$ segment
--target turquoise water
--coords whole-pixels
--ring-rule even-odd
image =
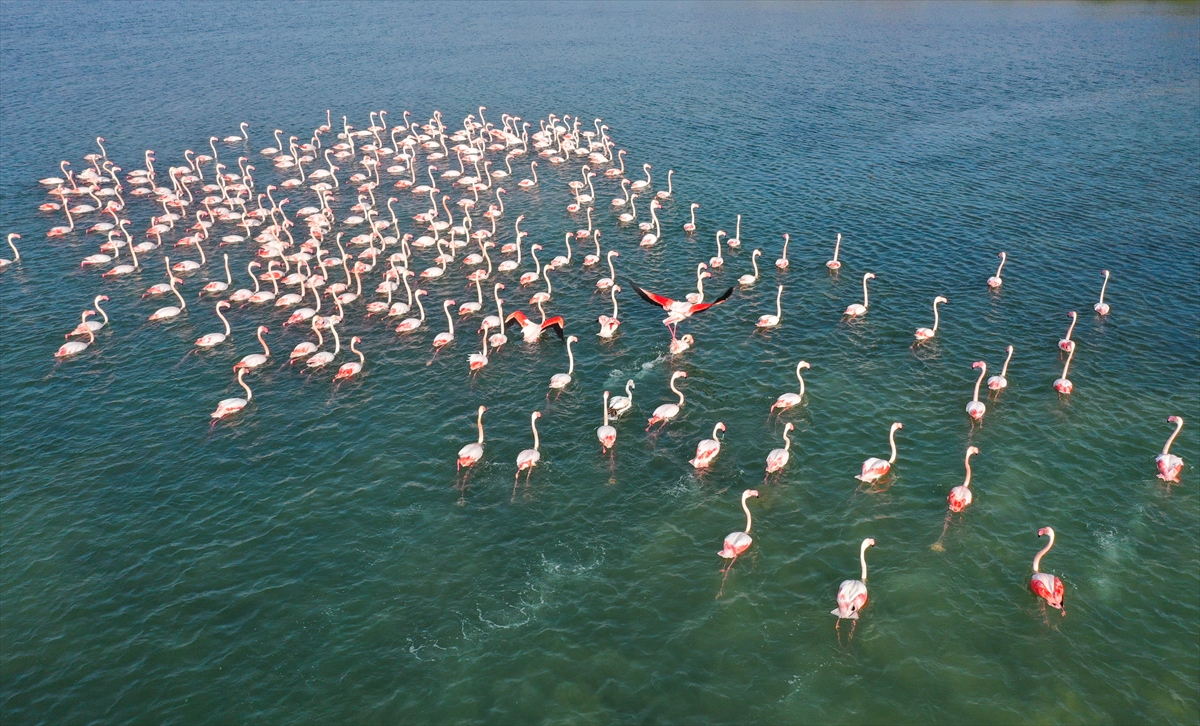
[[[0,712],[6,722],[979,722],[1196,722],[1200,715],[1200,501],[1197,497],[1200,225],[1200,23],[1195,5],[420,5],[74,4],[0,5],[0,232],[22,233],[20,263],[0,273]],[[477,317],[435,358],[442,299],[471,300],[459,262],[429,288],[427,327],[406,338],[352,304],[340,332],[364,337],[365,376],[338,385],[279,364],[304,334],[275,309],[232,309],[233,344],[188,356],[193,339],[221,325],[197,289],[224,274],[212,260],[184,285],[189,310],[173,323],[144,322],[164,302],[139,296],[163,277],[161,257],[196,259],[172,234],[135,275],[107,280],[79,263],[101,240],[81,232],[47,241],[61,217],[36,211],[61,158],[80,171],[97,135],[126,171],[154,148],[159,172],[249,121],[249,147],[218,144],[221,160],[252,157],[259,187],[284,179],[259,152],[275,127],[306,139],[330,109],[364,129],[373,109],[424,120],[437,108],[452,127],[483,103],[488,115],[603,117],[632,170],[651,162],[656,190],[674,168],[674,194],[661,211],[665,241],[647,251],[607,207],[618,185],[597,176],[597,224],[623,278],[680,297],[741,213],[743,242],[707,286],[723,292],[763,249],[762,280],[684,326],[697,347],[670,361],[661,312],[623,291],[618,337],[600,342],[595,319],[612,308],[578,260],[557,275],[550,307],[580,339],[571,388],[548,398],[547,379],[567,366],[562,342],[510,343],[474,378],[464,358],[478,348]],[[510,190],[498,242],[511,242],[516,215],[549,258],[584,220],[565,211],[580,164],[541,160],[536,191]],[[276,361],[248,377],[255,399],[237,418],[210,427],[207,414],[237,389],[229,366],[258,347],[252,334],[266,323]],[[870,599],[851,641],[829,613],[840,581],[857,575],[858,542],[870,536]],[[1059,534],[1042,567],[1065,581],[1067,617],[1042,607],[1026,587],[1041,526]],[[974,427],[965,414],[979,358],[998,369],[1007,344],[1016,348],[1006,388]],[[59,363],[51,355],[99,293],[112,320],[85,354]],[[599,453],[600,399],[633,377],[638,385],[611,460]],[[755,486],[753,547],[722,577],[721,539],[744,525],[739,493]],[[486,453],[465,491],[455,487],[454,453],[475,438],[474,410],[485,404]],[[868,489],[852,477],[867,456],[886,456],[890,422],[902,421],[894,477]],[[1154,478],[1171,413],[1189,420],[1172,449],[1188,463],[1177,487]],[[683,413],[656,437],[642,431],[653,407],[671,401],[669,372],[685,369]],[[1070,398],[1054,393],[1067,310],[1080,311]],[[974,444],[974,503],[944,529],[947,491],[962,481],[966,446]],[[543,461],[513,496],[513,473],[538,409]],[[714,468],[699,478],[686,462],[719,419],[729,428]],[[789,420],[797,425],[788,469],[765,484],[762,464]],[[798,359],[810,361],[804,406],[768,420],[769,403],[794,387]],[[841,322],[866,270],[877,274],[865,320]],[[912,330],[931,324],[930,301],[946,295],[937,342],[913,350]],[[753,321],[774,309],[776,284],[785,286],[782,326],[756,334]],[[245,286],[252,246],[229,247],[236,288]],[[403,191],[397,209],[405,232],[427,205]],[[138,242],[156,208],[127,196]],[[1107,319],[1093,314],[1104,268],[1112,271]],[[1001,250],[1009,254],[1000,293],[985,287]],[[843,234],[840,275],[825,269],[837,232]],[[691,201],[701,204],[694,239],[681,231]],[[529,306],[510,273],[506,309]],[[791,235],[788,271],[774,269],[785,231]],[[334,205],[341,220],[355,199],[343,192]],[[293,189],[292,213],[315,195]]]

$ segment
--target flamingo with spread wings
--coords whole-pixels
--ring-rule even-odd
[[[530,343],[536,342],[547,329],[552,329],[561,340],[564,336],[564,331],[565,320],[560,316],[554,316],[546,319],[540,323],[532,321],[520,310],[512,313],[505,318],[505,329],[515,324],[520,327],[525,342]]]
[[[673,339],[675,337],[677,324],[689,318],[695,314],[706,310],[725,301],[732,295],[734,288],[730,287],[726,292],[710,302],[690,303],[683,301],[678,301],[652,292],[638,285],[630,279],[630,284],[640,297],[654,305],[661,307],[668,312],[668,316],[663,322],[671,331]]]

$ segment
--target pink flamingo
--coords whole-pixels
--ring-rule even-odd
[[[1101,272],[1104,276],[1104,282],[1102,286],[1099,302],[1094,305],[1094,309],[1099,315],[1104,316],[1109,314],[1111,308],[1108,304],[1104,302],[1105,291],[1110,277],[1110,271],[1106,269]]]
[[[1073,383],[1067,377],[1069,367],[1072,361],[1075,349],[1073,344],[1067,357],[1061,377],[1055,380],[1053,384],[1055,390],[1061,394],[1068,395],[1072,393],[1073,389]]]
[[[244,356],[233,368],[235,371],[244,369],[251,370],[258,368],[265,364],[270,356],[269,348],[263,339],[263,335],[268,332],[268,327],[260,325],[257,329],[257,337],[264,350],[263,354],[252,354]]]
[[[656,423],[665,425],[668,421],[673,420],[679,413],[682,406],[685,402],[684,396],[676,387],[675,383],[678,378],[687,378],[687,373],[683,371],[674,371],[671,376],[669,387],[679,398],[678,404],[669,403],[658,406],[653,413],[652,417],[648,421],[647,432]]]
[[[242,410],[252,398],[252,393],[249,387],[243,380],[246,369],[239,369],[237,375],[237,383],[246,391],[246,398],[232,398],[224,399],[220,401],[216,410],[211,414],[211,418],[215,420],[224,418]]]
[[[668,316],[663,322],[670,330],[674,339],[678,323],[727,300],[732,294],[734,288],[730,287],[726,292],[711,302],[693,304],[677,301],[652,292],[630,281],[634,290],[640,297],[654,305],[661,307],[668,312]]]
[[[673,339],[669,345],[669,351],[672,356],[681,354],[691,348],[695,341],[694,336],[690,334],[685,334],[677,338]]]
[[[611,339],[614,335],[621,323],[618,317],[618,306],[616,298],[616,293],[622,290],[619,285],[613,285],[610,289],[610,294],[613,305],[613,311],[611,316],[600,315],[598,319],[600,326],[598,336],[607,339]]]
[[[360,373],[365,362],[365,356],[354,347],[362,339],[358,336],[353,336],[350,343],[350,350],[359,357],[359,361],[355,362],[348,362],[341,365],[333,380],[334,382],[352,377]]]
[[[81,325],[86,329],[85,333],[88,337],[88,341],[71,341],[66,343],[59,348],[54,355],[57,359],[71,356],[82,352],[88,348],[95,340],[95,336],[91,328],[86,326],[87,317],[96,313],[91,310],[86,310],[82,312],[81,321]]]
[[[890,470],[897,457],[897,452],[895,440],[895,432],[904,427],[900,422],[896,422],[891,425],[889,436],[891,455],[887,461],[872,457],[862,463],[862,473],[854,478],[867,483],[874,482],[887,474]]]
[[[727,429],[723,422],[717,422],[713,428],[712,438],[702,440],[697,444],[695,457],[689,462],[697,469],[701,469],[709,467],[720,451],[721,447],[721,443],[718,437],[718,432],[723,432]]]
[[[860,551],[861,579],[857,580],[845,580],[840,584],[836,598],[838,607],[830,612],[838,617],[837,625],[840,629],[840,619],[858,620],[860,611],[864,608],[868,601],[867,580],[867,566],[865,560],[865,551],[876,544],[874,538],[866,538],[861,542]]]
[[[782,449],[774,449],[768,455],[766,461],[766,476],[784,469],[790,458],[790,448],[791,442],[788,434],[794,429],[794,425],[789,421],[785,426],[782,436],[786,446]]]
[[[1068,352],[1074,347],[1074,343],[1071,339],[1072,332],[1077,322],[1078,317],[1076,311],[1071,311],[1067,314],[1072,320],[1065,337],[1058,342],[1058,346],[1063,352]]]
[[[972,455],[979,453],[979,449],[974,446],[969,446],[966,451],[965,463],[966,471],[965,479],[962,485],[953,488],[948,497],[948,505],[951,512],[960,512],[972,503],[972,493],[969,487],[971,480],[971,472],[970,459]]]
[[[465,467],[471,467],[480,461],[484,452],[484,432],[482,424],[482,418],[487,408],[481,405],[477,411],[477,419],[478,437],[477,442],[465,445],[459,450],[457,460],[457,470],[460,471]]]
[[[217,315],[221,320],[224,325],[225,329],[224,333],[219,332],[206,334],[196,340],[195,345],[201,348],[208,348],[213,347],[225,341],[231,334],[231,329],[228,321],[221,312],[223,308],[227,309],[231,306],[227,300],[222,300],[217,302],[215,310]]]
[[[695,210],[701,206],[697,203],[691,203],[690,207],[691,221],[683,225],[683,228],[686,233],[690,234],[694,233],[696,229]]]
[[[939,322],[938,303],[948,303],[948,300],[942,296],[936,296],[933,301],[934,323],[932,328],[920,328],[916,330],[915,337],[917,342],[923,342],[932,339],[937,333]]]
[[[985,361],[977,361],[972,364],[973,368],[981,370],[975,385],[973,399],[966,405],[966,411],[971,418],[976,421],[981,420],[986,411],[986,405],[979,400],[979,390],[987,371],[987,367]]]
[[[1014,347],[1010,345],[1006,348],[1007,356],[1004,364],[1002,370],[999,375],[992,376],[987,379],[987,385],[990,390],[1001,390],[1007,386],[1007,381],[1006,377],[1008,366],[1013,354]]]
[[[596,430],[597,436],[602,447],[602,453],[614,448],[617,435],[616,429],[609,424],[609,406],[610,392],[606,390],[603,394],[603,425]]]
[[[1176,425],[1175,430],[1165,444],[1160,454],[1156,458],[1156,463],[1159,471],[1158,478],[1168,482],[1179,482],[1178,478],[1184,464],[1182,458],[1169,453],[1170,448],[1185,422],[1181,416],[1170,416],[1167,421]]]
[[[1006,261],[1006,252],[1000,252],[998,256],[1000,257],[1001,261],[995,275],[988,278],[987,283],[988,287],[994,290],[1000,288],[1002,284],[1001,271]]]
[[[810,364],[806,361],[801,360],[797,365],[796,370],[796,376],[799,382],[799,392],[795,393],[789,392],[780,395],[771,407],[770,413],[774,413],[776,408],[783,410],[799,405],[802,401],[805,390],[805,384],[801,374],[801,370],[810,369]]]
[[[759,494],[758,490],[748,489],[741,494],[741,505],[746,515],[746,523],[745,530],[733,532],[726,536],[723,542],[723,549],[717,553],[721,557],[730,561],[725,569],[726,573],[739,556],[749,549],[753,541],[750,533],[752,526],[752,517],[746,501],[752,497],[758,498]]]
[[[1030,588],[1034,594],[1045,600],[1047,604],[1061,612],[1065,616],[1065,609],[1063,605],[1064,589],[1062,581],[1056,576],[1039,571],[1041,559],[1053,546],[1055,541],[1055,531],[1049,527],[1044,527],[1038,530],[1038,536],[1049,536],[1049,542],[1034,558],[1032,568],[1033,572],[1030,582]]]
[[[521,471],[527,471],[527,484],[532,470],[539,462],[541,457],[539,449],[539,438],[536,426],[536,422],[541,416],[540,411],[534,411],[531,416],[531,425],[533,433],[534,443],[533,448],[521,451],[517,458],[517,469],[516,476],[517,480]],[[514,488],[516,484],[516,479],[514,480]]]
[[[833,258],[825,263],[830,270],[837,270],[841,268],[842,264],[838,259],[840,248],[840,244],[842,235],[838,232]]]
[[[874,273],[868,272],[863,275],[863,283],[864,300],[861,305],[856,303],[848,306],[843,315],[847,317],[857,317],[865,315],[869,306],[869,298],[868,294],[867,281],[875,278]]]

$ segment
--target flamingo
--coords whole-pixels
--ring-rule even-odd
[[[781,301],[783,289],[782,285],[778,286],[776,305],[777,311],[774,315],[767,314],[760,316],[756,324],[757,328],[764,329],[777,327],[781,321]]]
[[[789,234],[785,233],[783,236],[784,241],[781,256],[775,263],[776,267],[781,270],[785,270],[789,267],[789,262],[787,258],[787,249],[790,239]]]
[[[211,415],[211,419],[218,420],[227,417],[244,409],[252,398],[252,394],[251,390],[244,380],[246,369],[239,369],[237,375],[237,383],[246,391],[246,398],[228,398],[220,401],[217,408]]]
[[[678,378],[687,378],[687,373],[683,371],[674,371],[671,376],[669,387],[679,398],[678,404],[671,403],[663,404],[657,407],[648,421],[647,432],[656,423],[664,425],[669,421],[673,420],[679,413],[681,408],[685,401],[684,396],[676,387],[675,383]]]
[[[656,193],[656,197],[660,199],[666,199],[671,197],[673,192],[672,179],[673,173],[673,169],[668,169],[668,190],[661,190]]]
[[[594,254],[586,254],[583,263],[583,267],[590,267],[595,265],[601,260],[601,253],[599,240],[601,235],[600,230],[594,230],[591,236],[592,236],[596,250]]]
[[[243,357],[233,368],[235,371],[244,369],[251,370],[258,368],[265,364],[270,357],[270,351],[262,336],[268,332],[268,327],[260,325],[257,329],[257,336],[259,343],[263,346],[263,354],[250,354]]]
[[[688,293],[685,297],[686,301],[693,304],[703,302],[704,297],[703,280],[707,277],[711,277],[711,273],[706,273],[707,264],[702,262],[697,265],[697,293]]]
[[[483,305],[483,300],[480,279],[473,280],[477,290],[477,301],[464,303],[460,306],[458,311],[460,316],[468,315],[480,311]]]
[[[717,553],[720,557],[731,560],[725,571],[731,567],[736,558],[749,549],[753,541],[750,535],[752,524],[752,519],[750,511],[747,505],[747,500],[752,497],[758,498],[759,494],[758,490],[748,489],[743,491],[741,498],[741,505],[746,515],[746,523],[745,530],[731,533],[724,538],[722,550]]]
[[[1007,386],[1007,381],[1006,377],[1008,366],[1013,354],[1014,347],[1010,345],[1006,349],[1007,355],[1002,370],[999,375],[992,376],[987,379],[987,385],[990,390],[1001,390]]]
[[[790,448],[791,442],[788,433],[794,430],[794,426],[791,422],[787,422],[782,435],[785,443],[784,449],[773,449],[768,455],[766,461],[766,476],[784,469],[790,458]]]
[[[81,316],[81,326],[86,328],[87,341],[71,341],[64,344],[55,352],[54,357],[59,358],[65,358],[82,352],[88,348],[95,340],[95,336],[91,329],[86,327],[87,317],[96,313],[90,310],[84,310]]]
[[[340,353],[340,339],[336,330],[336,322],[331,319],[328,323],[328,328],[333,336],[335,344],[333,352],[321,350],[311,355],[306,361],[306,366],[310,368],[315,368],[322,367],[333,361],[336,356]]]
[[[897,457],[897,451],[895,441],[895,432],[904,427],[900,422],[896,422],[891,425],[889,436],[891,455],[887,461],[872,457],[862,463],[862,473],[854,478],[867,483],[871,483],[885,476],[890,470]]]
[[[615,447],[617,432],[615,428],[609,424],[609,410],[610,392],[606,390],[603,394],[603,425],[596,430],[597,437],[602,447],[602,454]]]
[[[566,344],[569,361],[569,368],[567,373],[559,373],[552,376],[549,386],[552,389],[562,391],[571,381],[574,368],[574,360],[571,346],[573,342],[578,342],[578,338],[573,335],[566,338]]]
[[[152,322],[176,318],[182,311],[186,309],[186,302],[175,287],[176,278],[172,275],[169,258],[164,256],[164,261],[167,267],[170,291],[174,293],[180,302],[180,307],[170,306],[166,306],[158,309],[147,319]]]
[[[609,404],[610,411],[614,418],[618,418],[628,411],[632,409],[632,391],[636,386],[633,380],[629,378],[625,386],[625,396],[615,396],[610,399]]]
[[[477,411],[477,421],[478,437],[477,442],[465,445],[458,452],[456,468],[459,472],[465,467],[471,467],[480,461],[484,452],[484,432],[482,424],[483,415],[487,409],[481,405]]]
[[[672,340],[669,346],[669,351],[671,355],[678,355],[690,349],[695,342],[694,337],[690,334],[686,334]]]
[[[522,189],[529,189],[537,185],[537,181],[536,166],[538,165],[536,161],[531,161],[531,169],[532,179],[523,179],[518,182],[518,187]]]
[[[755,249],[752,254],[752,264],[754,271],[753,275],[746,274],[741,276],[738,281],[738,285],[745,287],[753,286],[757,281],[760,275],[759,269],[757,263],[757,259],[762,253],[760,249]]]
[[[942,296],[936,296],[933,301],[934,323],[932,328],[918,328],[915,333],[916,342],[923,342],[932,339],[937,333],[939,323],[938,306],[939,303],[948,303],[948,300]]]
[[[359,336],[353,336],[350,343],[350,350],[359,357],[359,361],[355,362],[348,362],[341,365],[333,380],[334,382],[352,377],[360,373],[365,362],[365,356],[354,346],[362,340]]]
[[[293,363],[297,360],[304,358],[316,352],[323,344],[323,337],[319,328],[316,323],[316,318],[312,317],[312,328],[318,340],[315,344],[309,341],[305,341],[297,344],[289,356],[289,361]]]
[[[613,311],[611,316],[600,315],[598,319],[600,326],[598,336],[607,339],[611,339],[614,335],[621,323],[618,317],[618,306],[616,298],[616,293],[622,290],[619,285],[613,285],[610,289],[610,295],[613,305]]]
[[[1000,252],[998,256],[1000,257],[1001,261],[995,275],[988,278],[987,283],[988,287],[994,290],[1000,288],[1003,282],[1001,276],[1000,278],[1001,271],[1006,261],[1006,252]]]
[[[1067,377],[1069,368],[1076,348],[1073,346],[1068,354],[1061,377],[1054,381],[1053,386],[1056,391],[1061,394],[1071,394],[1073,390],[1073,383]]]
[[[1099,302],[1094,305],[1094,309],[1099,315],[1104,316],[1108,315],[1111,309],[1109,305],[1103,301],[1106,289],[1110,276],[1110,271],[1106,269],[1102,271],[1104,278],[1104,282],[1101,290]]]
[[[470,371],[475,372],[481,369],[487,365],[489,361],[488,355],[488,332],[492,326],[486,319],[479,330],[482,334],[482,352],[473,353],[468,356],[468,362]]]
[[[972,493],[969,487],[971,480],[971,472],[970,459],[972,455],[979,453],[979,449],[974,446],[969,446],[966,451],[965,463],[966,473],[965,479],[962,485],[953,488],[948,496],[948,502],[949,510],[956,513],[960,512],[972,503]]]
[[[534,411],[531,416],[531,427],[533,432],[534,444],[533,448],[524,450],[520,452],[517,458],[517,468],[516,477],[514,487],[521,471],[527,471],[527,484],[533,468],[539,463],[541,457],[539,449],[539,438],[536,426],[536,422],[543,415],[538,411]]]
[[[422,296],[427,295],[427,291],[421,289],[417,289],[414,294],[414,300],[419,310],[419,318],[407,318],[401,321],[396,327],[395,332],[400,333],[405,333],[414,331],[423,325],[425,318],[425,313],[421,299]]]
[[[1038,530],[1038,536],[1049,536],[1049,542],[1034,558],[1032,568],[1033,572],[1030,582],[1030,588],[1034,594],[1046,601],[1048,605],[1060,611],[1065,616],[1065,609],[1063,605],[1064,589],[1062,581],[1057,577],[1048,573],[1043,573],[1039,571],[1041,559],[1053,546],[1055,541],[1055,531],[1049,527],[1044,527]]]
[[[610,250],[606,256],[610,271],[610,276],[601,278],[596,283],[596,287],[601,290],[607,289],[611,287],[615,284],[615,269],[612,262],[612,257],[618,257],[621,255],[615,250]],[[597,249],[598,247],[598,236],[597,238]]]
[[[1168,482],[1177,482],[1184,464],[1182,458],[1169,453],[1170,448],[1185,422],[1181,416],[1170,416],[1167,421],[1176,425],[1175,430],[1165,444],[1160,454],[1156,458],[1156,463],[1159,471],[1158,478]]]
[[[21,239],[21,234],[12,233],[7,236],[7,242],[13,252],[13,259],[11,260],[0,258],[0,271],[12,264],[20,260],[20,254],[13,241],[15,239]]]
[[[714,427],[711,439],[703,439],[697,444],[695,457],[689,462],[694,468],[699,469],[708,468],[719,453],[721,448],[721,443],[718,437],[718,432],[722,432],[726,431],[726,425],[722,422],[717,422]]]
[[[868,547],[874,546],[877,542],[872,538],[866,538],[861,542],[860,551],[861,579],[857,580],[845,580],[840,584],[837,595],[837,608],[830,612],[837,616],[839,627],[841,619],[847,619],[858,620],[860,611],[866,606],[868,598],[867,582],[867,568],[865,560],[865,553]]]
[[[537,244],[533,244],[530,248],[530,253],[535,262],[536,271],[532,272],[527,272],[522,274],[519,279],[519,283],[523,286],[531,284],[537,281],[541,276],[541,266],[536,254],[536,250],[543,249],[541,245]]]
[[[454,329],[453,320],[449,309],[456,304],[454,300],[445,300],[443,306],[448,323],[448,331],[436,335],[432,345],[436,348],[440,348],[450,343],[454,340]]]
[[[848,306],[843,315],[852,318],[865,315],[868,309],[869,303],[867,281],[876,277],[872,272],[866,272],[863,277],[863,283],[864,300],[861,305],[856,303]]]
[[[701,206],[697,203],[691,203],[690,206],[691,221],[683,225],[683,228],[686,233],[691,234],[695,232],[696,228],[695,213],[695,209]]]
[[[552,329],[563,340],[565,322],[561,316],[555,316],[545,320],[541,323],[536,323],[529,319],[523,311],[516,311],[507,316],[504,322],[506,328],[511,327],[514,323],[521,329],[524,341],[528,343],[536,342],[545,330]]]
[[[630,280],[630,283],[634,290],[641,298],[654,305],[661,307],[668,312],[668,316],[663,322],[670,330],[674,339],[678,323],[725,301],[732,295],[733,287],[711,302],[693,304],[677,301],[649,291]]]
[[[840,251],[841,233],[838,233],[835,245],[835,251],[831,260],[827,261],[826,266],[831,270],[835,271],[841,268],[842,264],[838,259],[838,256]]]
[[[801,360],[796,367],[796,376],[799,382],[799,392],[795,393],[791,392],[785,393],[780,395],[771,407],[770,413],[774,413],[777,408],[783,410],[799,405],[802,401],[803,396],[805,392],[805,384],[801,374],[802,370],[810,369],[811,367],[807,361]]]
[[[979,376],[974,387],[973,399],[966,405],[966,411],[972,419],[977,421],[983,418],[986,411],[986,405],[979,400],[979,390],[987,371],[987,367],[985,361],[977,361],[972,364],[972,368],[980,370]]]
[[[646,180],[641,180],[633,181],[630,188],[635,191],[640,191],[649,187],[651,180],[651,176],[649,170],[652,168],[650,164],[646,163],[643,166],[643,170],[646,175]]]
[[[217,316],[221,319],[225,329],[224,333],[219,332],[206,334],[196,340],[195,345],[201,348],[208,348],[213,347],[227,340],[231,333],[231,329],[228,321],[221,312],[222,309],[228,309],[231,305],[227,300],[222,300],[217,302],[215,309]]]
[[[223,138],[222,141],[226,143],[236,143],[246,141],[248,141],[247,129],[249,125],[247,122],[241,122],[239,126],[241,134],[240,136],[236,135],[230,135]]]
[[[232,282],[229,264],[229,258],[228,254],[223,254],[224,269],[226,274],[227,280],[223,282],[218,280],[209,282],[201,289],[200,294],[209,293],[221,293],[228,289]]]
[[[1071,323],[1065,336],[1065,337],[1058,342],[1058,346],[1062,351],[1067,352],[1071,351],[1076,344],[1070,339],[1078,319],[1077,311],[1071,311],[1067,314],[1071,319]]]
[[[710,258],[708,263],[711,268],[718,269],[722,267],[724,261],[722,256],[721,237],[728,234],[723,230],[718,230],[715,237],[716,241],[717,252],[716,256]]]
[[[102,301],[109,301],[108,295],[99,295],[94,298],[92,307],[103,316],[103,321],[86,321],[76,326],[71,332],[67,333],[65,337],[69,337],[79,335],[84,335],[89,329],[93,332],[97,332],[108,324],[109,320],[108,316],[99,303]]]

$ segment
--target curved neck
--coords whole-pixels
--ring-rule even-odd
[[[776,317],[779,318],[781,317],[781,299],[783,290],[783,286],[780,286],[777,293],[777,310]]]
[[[790,440],[789,433],[791,429],[789,427],[785,427],[783,434],[783,438],[785,443],[784,451],[790,451],[790,446],[791,442]]]
[[[1045,547],[1037,553],[1033,561],[1032,569],[1034,573],[1039,573],[1040,563],[1043,556],[1054,546],[1055,536],[1052,529],[1049,534],[1049,541]]]
[[[252,392],[248,385],[244,381],[244,377],[245,369],[239,369],[238,382],[245,391],[246,393],[246,398],[247,402],[252,399]]]
[[[616,297],[617,286],[615,284],[610,290],[610,296],[612,300],[613,305],[613,309],[612,318],[615,320],[618,316],[618,306],[617,302]]]
[[[444,312],[447,318],[448,324],[448,331],[452,336],[454,331],[453,320],[450,311],[450,304],[444,304]]]
[[[746,524],[744,532],[749,535],[752,527],[752,520],[751,513],[747,505],[748,495],[744,494],[742,498],[742,507],[746,515]]]
[[[932,330],[936,332],[938,328],[939,321],[938,306],[938,301],[933,302],[934,324]]]
[[[169,268],[168,269],[169,279],[172,292],[175,294],[179,301],[181,310],[186,309],[186,302],[175,286],[174,279],[175,279]]]
[[[678,379],[673,377],[670,384],[670,388],[673,392],[677,394],[679,398],[679,404],[681,407],[684,403],[684,396],[676,387],[676,380]]]
[[[569,337],[566,343],[569,360],[569,364],[568,375],[573,374],[574,365],[573,352],[571,347],[572,341]]]
[[[1075,346],[1072,346],[1067,358],[1065,362],[1063,372],[1061,377],[1066,380],[1069,368],[1072,361],[1073,355],[1075,350]]]
[[[614,255],[610,252],[607,259],[608,264],[610,268],[610,278],[615,282],[615,269],[613,264],[612,259]]]
[[[974,389],[973,400],[978,402],[980,386],[986,374],[986,364],[980,365],[980,373],[977,379]]]
[[[358,342],[358,338],[352,338],[350,346],[351,351],[357,355],[360,360],[360,364],[365,363],[365,356],[356,347],[356,343]]]
[[[1005,377],[1006,375],[1008,366],[1013,354],[1013,347],[1009,346],[1005,362],[1002,368],[1001,377]]]
[[[972,473],[970,462],[970,459],[974,452],[973,450],[969,450],[966,455],[965,462],[965,468],[966,470],[965,479],[962,486],[969,487],[971,481]]]
[[[1006,255],[1002,253],[1001,256],[1001,261],[999,265],[995,276],[998,278],[1004,265],[1006,261]]]
[[[264,329],[260,328],[257,333],[257,337],[264,350],[264,355],[269,356],[270,351],[263,337],[263,330]]]
[[[415,301],[419,309],[419,315],[420,321],[424,321],[425,317],[425,313],[421,299],[421,295],[419,294],[415,296]]]
[[[340,351],[340,339],[337,333],[335,325],[331,320],[330,326],[330,330],[334,338],[335,344],[335,348],[333,354],[336,356]]]
[[[1162,450],[1162,454],[1165,455],[1169,453],[1170,448],[1181,429],[1184,422],[1182,418],[1178,418],[1175,430],[1166,442]]]
[[[796,371],[796,375],[798,379],[799,383],[799,393],[798,395],[802,398],[805,392],[805,384],[801,372],[803,368],[803,361],[797,365]]]
[[[533,434],[534,440],[534,449],[535,451],[539,450],[540,441],[538,432],[536,426],[537,417],[533,416],[531,419],[531,426]]]
[[[96,297],[93,302],[93,306],[101,315],[105,323],[107,323],[109,319],[106,313],[100,305],[101,297]]]
[[[1066,340],[1070,340],[1073,330],[1076,325],[1078,320],[1078,316],[1072,316],[1072,321],[1069,327],[1065,337]]]
[[[224,325],[225,331],[225,335],[228,337],[231,333],[231,328],[229,323],[225,316],[222,314],[220,304],[216,308],[216,312],[217,316],[221,319]]]
[[[1106,289],[1109,279],[1109,275],[1105,273],[1105,278],[1100,295],[1099,302],[1103,304]]]
[[[867,580],[867,567],[865,559],[865,551],[869,545],[864,542],[860,549],[861,581],[865,583]]]
[[[889,437],[891,452],[889,460],[889,464],[894,463],[897,457],[897,450],[895,440],[895,434],[896,428],[892,427],[890,431]]]

